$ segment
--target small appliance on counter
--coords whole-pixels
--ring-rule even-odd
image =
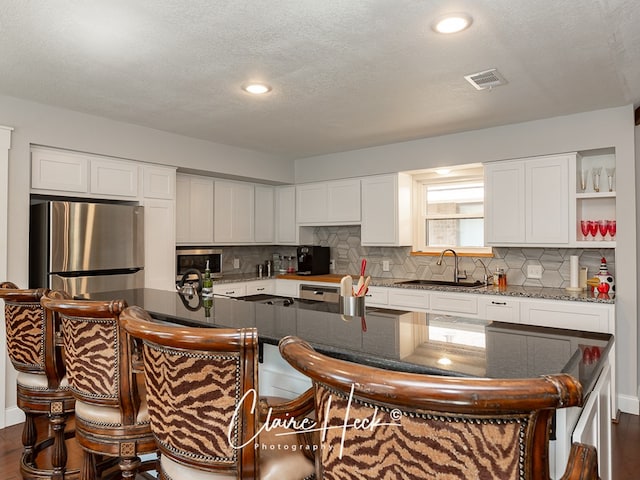
[[[328,274],[330,271],[330,248],[321,246],[301,246],[297,248],[298,269],[297,273],[300,275],[319,275]]]

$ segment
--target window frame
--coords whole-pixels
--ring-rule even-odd
[[[447,175],[439,175],[434,171],[430,171],[414,176],[414,210],[414,238],[412,255],[433,255],[440,254],[444,249],[451,248],[461,255],[484,256],[493,256],[492,246],[474,247],[464,247],[456,245],[438,246],[429,246],[424,244],[427,238],[427,219],[485,218],[484,209],[482,215],[457,214],[451,215],[427,215],[427,208],[426,193],[428,185],[461,184],[476,182],[480,183],[484,186],[484,178],[482,165],[469,165],[462,169],[457,174]]]

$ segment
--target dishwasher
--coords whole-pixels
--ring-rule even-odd
[[[299,288],[299,299],[310,300],[339,304],[339,287],[327,286],[321,286],[305,284],[301,284]]]

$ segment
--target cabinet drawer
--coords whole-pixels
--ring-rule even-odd
[[[246,295],[246,284],[239,284],[226,284],[214,285],[213,290],[214,295],[228,296],[233,297],[237,297]]]
[[[275,286],[274,281],[268,281],[255,281],[247,282],[246,287],[246,295],[265,294],[273,294],[275,290]]]
[[[482,295],[478,299],[478,313],[480,318],[511,323],[520,323],[520,301],[504,296],[491,296],[487,297]]]
[[[591,303],[548,301],[527,300],[521,303],[521,322],[533,325],[606,333],[615,333],[613,309],[610,305],[600,305]]]
[[[477,298],[475,295],[471,294],[431,293],[430,306],[432,311],[460,313],[476,315],[478,311]]]
[[[429,293],[425,291],[405,289],[394,289],[389,290],[389,304],[391,307],[408,308],[416,308],[426,310],[429,308]]]
[[[370,287],[366,295],[366,304],[373,306],[387,306],[389,303],[389,294],[388,289],[384,288]]]

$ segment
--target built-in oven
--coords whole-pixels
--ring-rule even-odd
[[[213,278],[222,278],[222,250],[213,248],[203,247],[178,247],[176,250],[176,282],[180,281],[185,273],[191,269],[196,269],[203,275],[207,262],[209,262],[209,267]],[[189,280],[195,280],[195,278],[189,278]]]

